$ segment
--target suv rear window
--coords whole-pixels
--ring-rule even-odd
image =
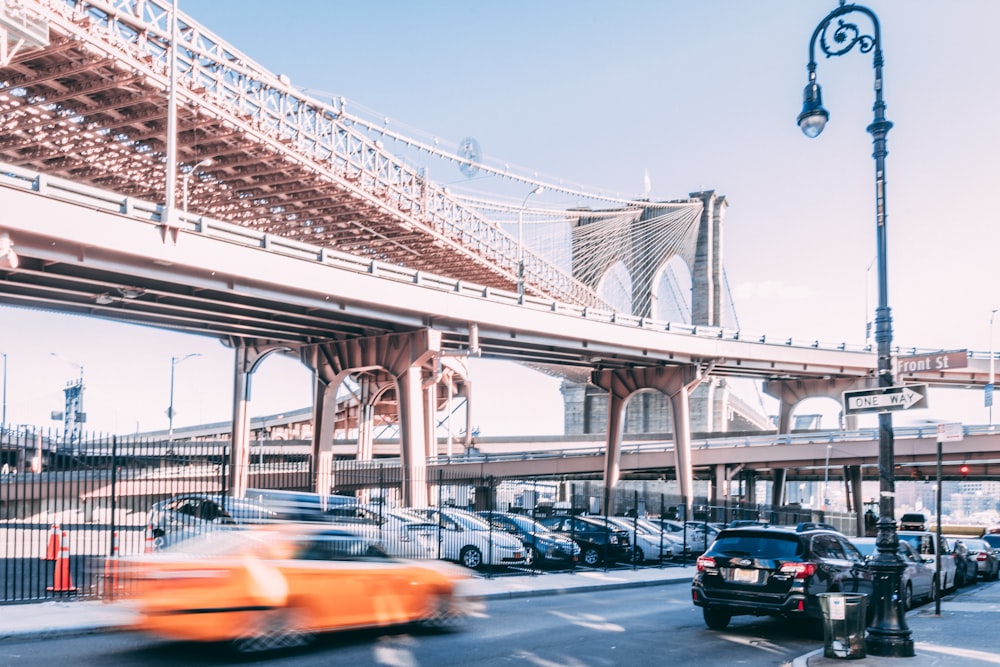
[[[723,533],[712,545],[711,552],[715,554],[742,555],[750,557],[772,559],[796,557],[802,555],[802,546],[799,540],[794,536],[750,534],[733,534],[727,535]]]

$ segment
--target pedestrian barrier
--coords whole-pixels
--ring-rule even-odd
[[[70,570],[70,557],[67,531],[61,531],[61,538],[58,556],[55,562],[55,568],[53,582],[53,586],[47,587],[46,590],[52,592],[74,592],[77,590],[72,582]]]
[[[53,561],[57,560],[60,547],[60,525],[57,523],[53,523],[51,529],[49,537],[45,556],[42,557],[43,560]]]

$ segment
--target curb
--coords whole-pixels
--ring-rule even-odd
[[[690,579],[678,578],[679,579],[643,580],[598,584],[588,584],[563,588],[555,588],[515,591],[503,591],[491,593],[485,593],[476,597],[484,600],[511,599],[529,597],[537,597],[561,595],[577,593],[586,593],[612,589],[627,589],[665,585],[690,583]]]

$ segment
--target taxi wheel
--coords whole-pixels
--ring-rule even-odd
[[[435,595],[429,600],[426,615],[420,622],[420,626],[428,630],[439,632],[445,632],[458,629],[461,625],[462,618],[454,609],[450,598],[445,595]]]
[[[471,569],[478,569],[483,563],[482,554],[477,547],[467,546],[462,551],[460,555],[460,559],[463,565]]]
[[[537,565],[540,561],[540,555],[536,548],[528,546],[525,551],[525,560],[524,564],[529,567]]]
[[[248,624],[246,633],[232,640],[231,645],[236,652],[244,654],[302,647],[311,643],[315,636],[304,628],[300,612],[294,609],[278,609],[259,614]]]

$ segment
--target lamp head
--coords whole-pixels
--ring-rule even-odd
[[[803,97],[804,99],[803,108],[797,119],[798,125],[806,136],[810,138],[815,138],[822,132],[829,117],[828,112],[822,107],[821,90],[819,84],[811,80],[804,89]]]

